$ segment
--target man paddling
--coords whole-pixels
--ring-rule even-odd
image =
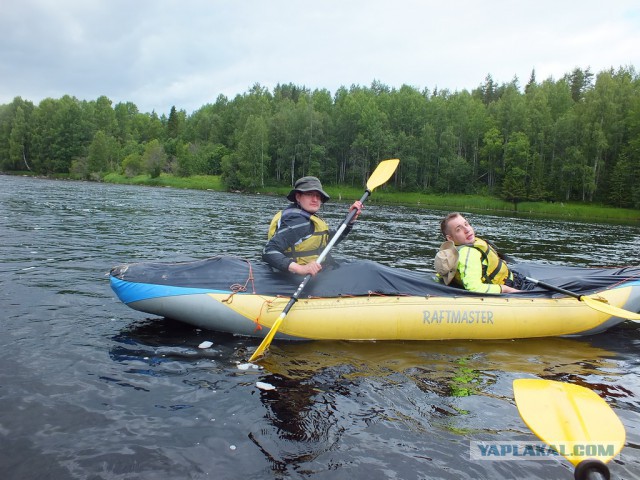
[[[516,293],[536,287],[516,272],[510,270],[507,264],[500,256],[494,247],[482,238],[476,236],[473,228],[466,219],[459,212],[454,212],[447,215],[441,222],[441,232],[447,241],[443,243],[435,258],[436,271],[448,286],[452,281],[455,285],[470,291],[487,294]]]
[[[306,176],[297,180],[287,197],[291,204],[274,216],[271,222],[268,234],[269,239],[263,250],[262,259],[276,270],[303,275],[310,274],[314,276],[322,269],[322,265],[315,261],[335,233],[328,226],[317,214],[321,207],[331,197],[324,191],[319,178],[312,176]],[[358,200],[353,203],[349,210],[357,209],[357,213],[352,221],[348,225],[339,241],[350,231],[363,207],[362,203]],[[324,263],[331,264],[330,260]]]

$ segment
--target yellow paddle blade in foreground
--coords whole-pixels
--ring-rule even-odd
[[[625,444],[625,429],[618,417],[605,401],[594,392],[581,386],[560,382],[538,379],[518,379],[513,382],[515,400],[520,414],[525,423],[538,437],[557,451],[574,465],[578,465],[582,460],[593,459],[606,463],[618,454]]]

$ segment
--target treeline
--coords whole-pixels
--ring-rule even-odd
[[[231,100],[223,95],[190,115],[173,107],[167,116],[140,112],[133,102],[115,104],[104,95],[94,101],[83,101],[70,96],[33,103],[18,97],[0,108],[0,171],[30,171],[41,175],[69,174],[75,177],[99,181],[105,174],[114,172],[129,176],[145,174],[156,177],[165,172],[180,176],[220,175],[227,188],[247,191],[270,185],[288,185],[302,175],[316,175],[328,184],[363,185],[379,159],[401,158],[394,185],[397,190],[431,193],[476,193],[499,196],[514,202],[530,200],[597,202],[622,207],[640,208],[640,79],[632,66],[595,73],[578,68],[561,79],[537,82],[534,70],[523,88],[517,79],[498,86],[490,76],[474,91],[422,90],[406,85],[396,90],[376,81],[369,87],[341,87],[333,96],[327,89],[311,90],[290,84],[276,86],[272,92],[258,85]]]

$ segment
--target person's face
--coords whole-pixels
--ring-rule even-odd
[[[312,191],[308,192],[296,192],[296,200],[299,205],[305,210],[310,213],[314,214],[319,210],[322,205],[322,198],[320,193],[316,191]]]
[[[475,233],[473,228],[463,216],[456,216],[448,222],[446,239],[453,241],[456,245],[467,244],[472,244],[475,240]]]

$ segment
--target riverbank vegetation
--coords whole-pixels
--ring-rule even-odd
[[[515,205],[511,202],[488,196],[464,194],[455,194],[447,195],[412,192],[401,192],[391,187],[383,186],[375,191],[374,195],[367,202],[391,205],[399,205],[447,210],[458,210],[468,212],[491,212],[516,213],[531,216],[553,217],[577,220],[585,220],[633,223],[640,221],[640,211],[635,209],[625,209],[608,206],[580,203],[523,202]],[[108,174],[103,180],[111,183],[222,191],[227,190],[220,176],[197,175],[186,178],[163,174],[155,178],[145,174],[134,177],[129,177],[119,174]],[[349,203],[362,196],[363,188],[344,186],[327,186],[325,189],[333,201]],[[267,186],[256,189],[256,193],[285,197],[292,187],[286,186]]]
[[[368,203],[390,205],[399,205],[448,211],[458,210],[465,212],[487,213],[488,212],[535,217],[554,218],[582,221],[595,221],[617,223],[640,223],[640,210],[615,207],[590,203],[572,202],[521,202],[516,204],[493,196],[470,194],[434,194],[415,192],[402,192],[392,187],[385,185],[375,190],[375,195],[369,198]],[[115,173],[104,175],[102,182],[117,184],[226,192],[229,191],[219,175],[195,175],[188,177],[181,177],[162,172],[158,177],[153,177],[148,174],[141,174],[133,177]],[[349,203],[362,196],[363,191],[362,187],[340,186],[333,185],[324,187],[334,202]],[[279,185],[256,188],[252,193],[285,197],[292,187]],[[80,180],[68,174],[54,174],[46,177],[61,180]],[[11,175],[36,176],[35,174],[16,171],[4,172]]]
[[[304,175],[318,175],[329,190],[359,192],[380,159],[401,158],[400,168],[378,198],[394,192],[389,202],[438,205],[444,208],[474,208],[535,213],[540,210],[563,216],[579,216],[583,205],[608,217],[612,214],[605,206],[640,209],[640,79],[632,66],[595,73],[578,68],[557,81],[551,78],[538,82],[533,71],[524,88],[517,79],[498,86],[489,75],[474,91],[422,90],[406,85],[396,90],[374,81],[370,87],[354,86],[331,92],[281,84],[270,91],[258,85],[232,99],[222,96],[190,114],[173,106],[169,114],[141,113],[132,102],[114,104],[105,96],[89,102],[69,96],[32,103],[17,96],[10,104],[0,105],[0,170],[52,176],[65,175],[80,179],[161,185],[166,181],[182,188],[205,188],[215,178],[215,189],[251,192],[287,191],[295,179]]]

